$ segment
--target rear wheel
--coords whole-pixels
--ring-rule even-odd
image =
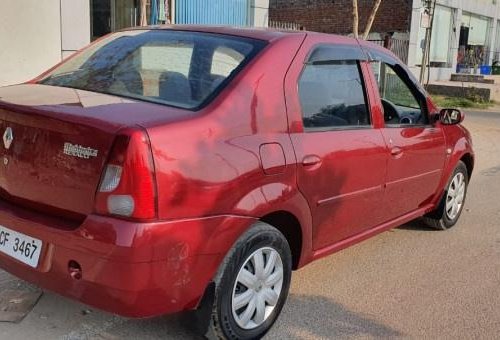
[[[224,260],[215,279],[215,295],[211,302],[212,306],[207,337],[213,339],[259,339],[271,328],[279,315],[287,297],[290,283],[292,263],[290,248],[283,234],[273,227],[260,221],[244,234],[236,243]]]
[[[469,181],[467,169],[464,163],[460,161],[454,171],[450,179],[445,192],[438,208],[433,212],[424,217],[424,221],[430,226],[439,230],[446,230],[454,226],[457,222],[462,212],[467,194],[468,181]]]

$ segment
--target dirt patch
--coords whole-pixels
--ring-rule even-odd
[[[500,166],[498,166],[496,167],[489,168],[487,169],[482,171],[481,174],[485,176],[494,176],[500,173]]]
[[[20,287],[17,289],[7,289],[0,292],[0,322],[12,322],[17,323],[23,320],[26,315],[32,310],[42,295],[42,291],[40,290],[27,289]]]

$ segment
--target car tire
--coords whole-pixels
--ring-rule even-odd
[[[438,230],[446,230],[455,226],[458,221],[463,210],[467,193],[468,184],[469,180],[467,168],[463,162],[459,161],[448,182],[443,196],[437,209],[424,217],[424,222],[431,227]]]
[[[282,233],[270,225],[259,221],[240,237],[229,252],[220,267],[214,280],[213,294],[212,298],[207,300],[211,307],[208,317],[208,329],[204,335],[209,339],[259,339],[267,333],[278,317],[287,299],[290,284],[292,268],[292,259],[289,245]]]

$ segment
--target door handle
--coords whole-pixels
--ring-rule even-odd
[[[308,167],[316,166],[321,164],[322,161],[320,157],[315,155],[309,155],[304,157],[302,162],[303,166]]]
[[[391,155],[396,157],[397,156],[401,155],[403,152],[403,150],[401,148],[397,147],[393,147],[391,150]]]

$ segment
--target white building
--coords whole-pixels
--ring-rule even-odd
[[[149,25],[152,19],[151,15],[152,5],[158,6],[158,15],[153,17],[160,23],[165,22],[193,24],[197,23],[210,24],[225,24],[249,26],[267,26],[269,0],[116,0],[0,0],[0,86],[23,82],[33,78],[100,36],[119,29],[139,25],[144,17]],[[141,16],[142,8],[146,8],[145,16]]]
[[[437,0],[430,52],[430,80],[449,80],[452,73],[463,71],[470,71],[482,65],[492,66],[493,62],[500,59],[500,1],[494,0]],[[413,4],[410,33],[408,64],[414,73],[418,76],[420,72],[420,66],[422,62],[422,46],[425,33],[422,20],[423,5],[421,0],[414,0]]]

